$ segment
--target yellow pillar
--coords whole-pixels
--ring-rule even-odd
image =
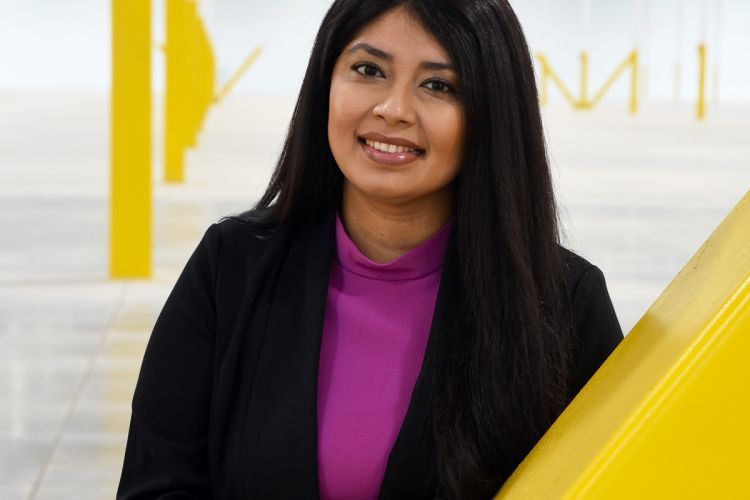
[[[589,108],[588,92],[588,55],[585,51],[580,54],[581,75],[580,76],[580,88],[579,109],[585,109]]]
[[[198,125],[198,130],[202,129],[207,113],[214,101],[215,95],[215,62],[213,54],[213,50],[205,23],[201,20],[200,24],[201,28],[200,35],[200,66],[201,70],[199,75],[200,89],[199,103],[200,109],[200,119]]]
[[[638,109],[638,88],[639,54],[638,49],[635,49],[631,56],[631,84],[630,107],[630,113],[633,114],[637,113]]]
[[[750,399],[746,390],[750,374],[750,263],[750,191],[706,241],[537,444],[499,492],[498,498],[506,500],[563,499],[750,499],[750,483],[747,478],[750,443]]]
[[[185,59],[186,74],[187,78],[184,78],[181,83],[186,89],[188,97],[185,103],[185,109],[188,114],[188,132],[186,146],[193,147],[197,146],[197,139],[199,116],[200,113],[198,95],[199,97],[200,63],[200,22],[197,10],[197,4],[191,0],[185,3],[187,8],[186,29],[187,38],[186,41],[186,49],[182,55]]]
[[[164,142],[164,176],[166,182],[182,182],[184,178],[184,146],[187,135],[188,126],[186,112],[186,108],[189,104],[186,93],[189,82],[184,79],[185,75],[186,29],[186,6],[184,0],[165,0],[166,41],[165,48],[166,64],[165,89]]]
[[[117,278],[149,277],[151,272],[151,153],[152,149],[151,102],[151,0],[112,0],[112,80],[111,103],[111,167],[110,242],[110,276]]]
[[[696,117],[700,120],[704,119],[706,115],[705,95],[706,77],[706,47],[704,43],[701,43],[698,48],[699,64],[699,71],[698,94],[696,109]]]

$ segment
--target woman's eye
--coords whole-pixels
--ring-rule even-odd
[[[454,90],[452,86],[446,82],[441,80],[432,80],[424,84],[429,89],[438,92],[453,92]]]
[[[365,76],[369,76],[373,77],[381,74],[380,70],[375,65],[364,63],[360,63],[362,64],[357,64],[352,67],[352,69]]]

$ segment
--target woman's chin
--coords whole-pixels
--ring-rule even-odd
[[[398,204],[404,204],[419,198],[419,195],[412,190],[405,186],[379,182],[360,183],[356,183],[347,182],[356,194],[357,197],[370,201],[379,203]]]

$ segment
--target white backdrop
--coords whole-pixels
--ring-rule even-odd
[[[641,0],[643,14],[638,24],[633,19],[633,0],[589,0],[591,22],[588,30],[582,19],[581,0],[514,0],[513,4],[525,28],[532,48],[547,53],[553,65],[571,87],[577,87],[578,54],[583,46],[590,50],[591,77],[590,88],[596,88],[633,47],[639,23],[647,80],[647,99],[653,101],[672,101],[674,65],[679,56],[682,60],[683,99],[694,99],[697,80],[697,45],[701,36],[701,0],[684,0],[684,29],[681,46],[676,50],[675,0]],[[38,89],[107,91],[109,84],[109,39],[110,33],[109,0],[0,0],[0,89]],[[217,55],[219,82],[226,80],[256,45],[263,45],[264,53],[237,87],[238,92],[291,95],[297,92],[316,30],[331,0],[203,0],[202,5]],[[750,103],[750,67],[747,54],[750,47],[750,3],[746,0],[707,0],[710,5],[707,27],[710,67],[718,62],[720,69],[718,90],[721,103]],[[163,41],[163,1],[154,0],[154,30],[155,46]],[[160,52],[154,51],[154,86],[157,91],[163,84],[163,58]],[[607,98],[624,100],[629,90],[624,78]],[[713,83],[709,81],[709,96],[713,95]]]

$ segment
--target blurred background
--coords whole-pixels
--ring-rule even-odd
[[[133,391],[145,344],[166,296],[205,229],[220,217],[249,208],[262,192],[278,154],[317,29],[330,0],[152,0],[0,0],[0,499],[113,498],[119,477]],[[740,0],[512,0],[535,56],[551,163],[557,188],[565,244],[602,268],[623,329],[628,332],[697,249],[750,187],[750,2]],[[134,146],[126,140],[135,128],[142,131]]]

